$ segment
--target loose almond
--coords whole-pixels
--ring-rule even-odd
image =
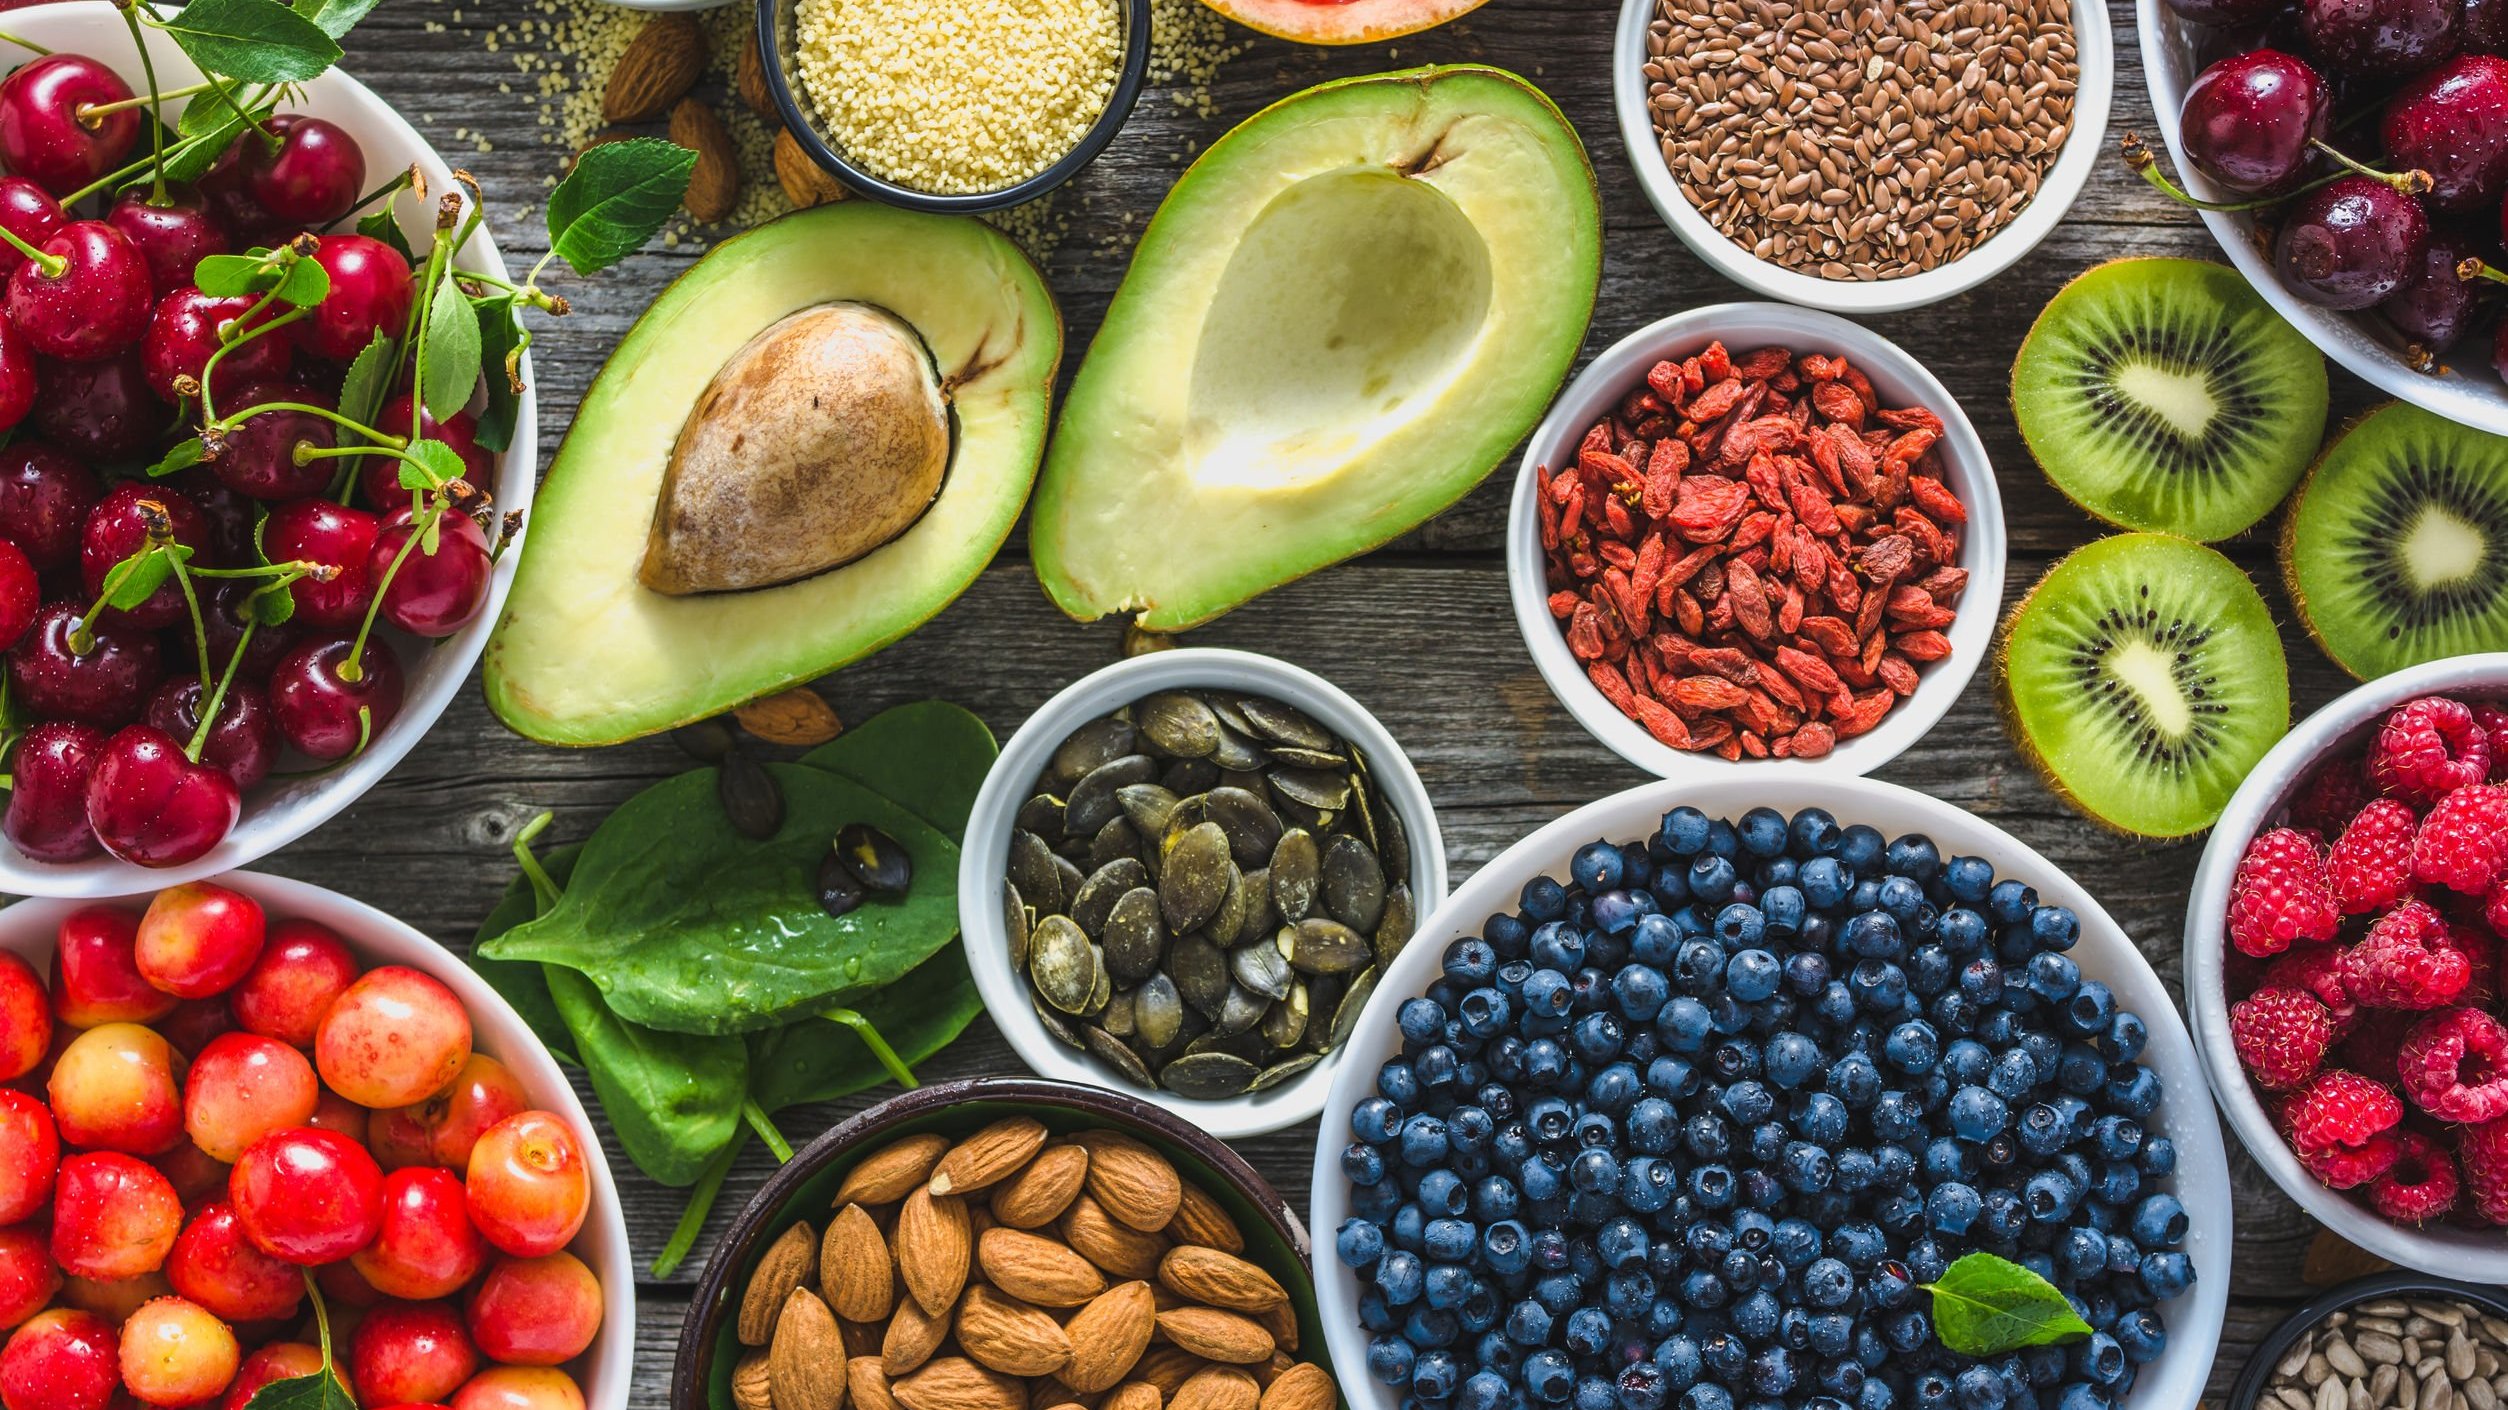
[[[973,1244],[964,1201],[954,1196],[935,1197],[924,1187],[908,1196],[899,1213],[894,1246],[895,1259],[911,1296],[928,1315],[941,1316],[954,1304],[967,1278]]]
[[[890,1391],[903,1410],[1027,1410],[1026,1387],[1017,1380],[984,1367],[964,1357],[948,1357],[932,1361],[913,1374],[891,1382]]]
[[[762,1349],[746,1352],[736,1365],[731,1379],[731,1396],[736,1410],[772,1410],[772,1394],[768,1352]]]
[[[886,1375],[892,1380],[910,1374],[926,1363],[948,1339],[955,1308],[945,1309],[938,1315],[926,1313],[912,1295],[900,1300],[886,1327],[880,1349],[880,1359]]]
[[[689,96],[672,108],[669,123],[669,140],[698,154],[682,203],[684,210],[697,221],[713,224],[727,219],[737,206],[741,180],[737,148],[725,124],[712,107],[702,100]]]
[[[1276,1345],[1284,1352],[1294,1352],[1299,1348],[1300,1332],[1296,1309],[1286,1301],[1249,1314],[1273,1336]]]
[[[843,1362],[841,1334],[831,1311],[819,1297],[804,1287],[790,1293],[778,1318],[769,1353],[769,1374],[774,1410],[839,1410],[845,1399],[844,1378],[830,1374],[830,1368]]]
[[[1267,1361],[1275,1349],[1274,1338],[1258,1323],[1243,1315],[1207,1307],[1189,1307],[1158,1313],[1157,1327],[1177,1346],[1212,1361],[1239,1364]]]
[[[889,1377],[881,1359],[875,1355],[851,1358],[846,1364],[846,1378],[852,1410],[899,1410],[889,1385]]]
[[[1276,1348],[1271,1357],[1263,1362],[1249,1364],[1247,1369],[1255,1378],[1259,1387],[1266,1389],[1283,1373],[1296,1363],[1284,1352]]]
[[[1260,1393],[1254,1378],[1242,1369],[1232,1366],[1214,1366],[1200,1372],[1185,1382],[1169,1400],[1167,1410],[1258,1410]]]
[[[834,1196],[833,1208],[854,1202],[867,1206],[890,1204],[905,1198],[913,1189],[925,1183],[935,1165],[950,1146],[949,1139],[936,1133],[906,1137],[864,1158],[850,1170]]]
[[[1254,1314],[1287,1303],[1287,1293],[1272,1275],[1250,1262],[1213,1248],[1187,1244],[1169,1250],[1160,1263],[1159,1283],[1189,1299],[1219,1308]]]
[[[1114,1221],[1094,1198],[1084,1193],[1074,1201],[1057,1225],[1067,1245],[1112,1276],[1153,1280],[1168,1245],[1159,1235],[1141,1232]]]
[[[768,1346],[785,1302],[793,1290],[809,1282],[816,1268],[818,1249],[816,1233],[805,1220],[792,1225],[776,1238],[762,1255],[742,1297],[736,1321],[736,1336],[743,1345],[757,1347]]]
[[[886,1323],[856,1322],[840,1318],[838,1323],[841,1334],[844,1358],[848,1361],[862,1356],[878,1355]]]
[[[802,685],[749,701],[735,708],[733,717],[743,730],[767,742],[794,747],[812,747],[836,738],[843,730],[842,720],[828,703],[812,689]]]
[[[1020,1170],[1042,1148],[1048,1133],[1041,1122],[1024,1116],[1005,1118],[982,1129],[950,1148],[933,1171],[927,1186],[933,1195],[961,1195],[988,1188]]]
[[[1177,1212],[1164,1231],[1176,1243],[1201,1245],[1240,1255],[1245,1247],[1243,1236],[1233,1220],[1212,1196],[1193,1184],[1187,1183],[1182,1186]]]
[[[1064,1368],[1073,1355],[1073,1343],[1063,1327],[1041,1309],[981,1285],[969,1288],[959,1304],[955,1326],[959,1346],[967,1356],[996,1371],[1023,1377],[1045,1376]]]
[[[1080,1192],[1091,1159],[1085,1148],[1075,1145],[1060,1145],[1043,1149],[1017,1174],[994,1188],[989,1202],[992,1215],[1000,1224],[1021,1229],[1039,1229],[1060,1217]]]
[[[1073,1350],[1069,1363],[1058,1373],[1060,1381],[1082,1394],[1106,1391],[1127,1377],[1145,1352],[1155,1329],[1155,1310],[1149,1284],[1136,1280],[1113,1287],[1087,1303],[1064,1327]]]
[[[1100,1402],[1099,1410],[1163,1410],[1164,1397],[1157,1387],[1142,1381],[1133,1381],[1117,1386]]]
[[[1106,1286],[1096,1266],[1063,1244],[1016,1229],[998,1227],[987,1231],[977,1246],[977,1258],[986,1277],[999,1289],[1025,1301],[1044,1307],[1076,1307],[1096,1297]]]
[[[629,44],[609,76],[603,99],[602,118],[607,123],[641,122],[661,115],[690,90],[702,75],[708,60],[708,43],[703,27],[691,16],[678,13],[656,14]]]
[[[1283,1370],[1262,1393],[1259,1410],[1334,1410],[1338,1397],[1337,1387],[1331,1375],[1313,1363],[1298,1363]]]
[[[1142,1232],[1158,1232],[1172,1220],[1181,1203],[1182,1183],[1172,1164],[1142,1143],[1114,1131],[1092,1130],[1081,1139],[1090,1151],[1090,1166],[1086,1182],[1088,1191],[1116,1221]]]
[[[1173,1345],[1155,1345],[1137,1362],[1130,1379],[1150,1383],[1162,1397],[1172,1397],[1185,1382],[1211,1364],[1202,1358]]]
[[[837,179],[817,164],[788,129],[778,128],[772,150],[772,164],[779,185],[792,205],[801,209],[847,199],[850,193]]]
[[[744,26],[746,31],[743,46],[735,67],[735,89],[742,103],[760,117],[780,122],[780,116],[767,80],[761,51],[754,27]]]
[[[820,1286],[824,1297],[837,1316],[853,1323],[875,1323],[889,1317],[894,1297],[895,1267],[886,1242],[871,1214],[859,1204],[847,1204],[830,1224],[819,1254]]]

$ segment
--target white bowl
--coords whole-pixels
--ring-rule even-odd
[[[1640,329],[1599,354],[1562,393],[1529,441],[1511,501],[1506,553],[1511,596],[1520,632],[1550,690],[1591,734],[1632,764],[1662,777],[1707,782],[1746,773],[1755,778],[1868,773],[1902,753],[1942,718],[1990,652],[2006,571],[2006,546],[1999,492],[1983,443],[1949,391],[1911,356],[1882,336],[1833,314],[1783,304],[1731,303],[1695,308]],[[1567,646],[1562,625],[1551,616],[1535,500],[1540,467],[1570,465],[1586,430],[1618,404],[1658,360],[1684,358],[1719,339],[1734,356],[1773,343],[1804,353],[1842,354],[1868,377],[1885,404],[1931,408],[1945,423],[1940,447],[1947,483],[1963,502],[1970,518],[1961,532],[1961,565],[1971,574],[1948,634],[1953,654],[1920,668],[1921,686],[1867,734],[1839,741],[1830,754],[1817,760],[1725,760],[1710,752],[1683,752],[1662,744],[1602,696]]]
[[[513,1072],[536,1107],[561,1117],[578,1136],[591,1176],[591,1213],[568,1250],[584,1261],[602,1282],[603,1326],[590,1348],[567,1367],[584,1392],[587,1410],[627,1410],[636,1326],[635,1270],[618,1193],[594,1125],[564,1073],[513,1008],[466,965],[408,924],[357,900],[298,881],[242,871],[217,878],[218,883],[253,898],[271,918],[311,920],[335,932],[367,968],[391,963],[421,970],[447,985],[465,1006],[473,1026],[474,1050],[496,1058]],[[26,901],[0,910],[0,945],[45,973],[62,919],[88,903],[66,899]],[[118,904],[134,911],[145,907],[146,897],[135,897]]]
[[[1321,1107],[1341,1055],[1337,1050],[1300,1075],[1267,1091],[1220,1100],[1197,1100],[1125,1084],[1103,1064],[1053,1038],[1036,1016],[1027,980],[1010,965],[1001,899],[1015,817],[1056,748],[1080,725],[1108,715],[1155,691],[1176,688],[1227,688],[1271,697],[1304,711],[1360,749],[1373,779],[1403,822],[1411,858],[1410,888],[1423,918],[1444,899],[1447,875],[1443,841],[1429,797],[1400,745],[1368,711],[1336,686],[1297,666],[1258,653],[1187,647],[1150,653],[1106,666],[1067,687],[1040,707],[1004,746],[979,792],[964,836],[959,883],[960,922],[970,966],[987,1010],[1020,1058],[1040,1076],[1108,1088],[1159,1105],[1224,1141],[1256,1136],[1311,1119]]]
[[[1646,39],[1656,0],[1623,0],[1612,55],[1614,104],[1622,140],[1642,192],[1683,243],[1717,272],[1762,296],[1853,314],[1874,314],[1920,307],[1959,295],[1994,277],[2028,253],[2060,223],[2102,158],[2112,96],[2114,58],[2111,26],[2103,0],[2074,0],[2071,10],[2078,70],[2073,124],[2056,161],[2044,175],[2037,193],[2009,224],[1961,258],[1938,268],[1901,278],[1867,281],[1824,279],[1761,259],[1717,229],[1693,206],[1664,159],[1647,104]]]
[[[2253,768],[2216,823],[2193,882],[2183,940],[2184,987],[2195,1039],[2217,1101],[2255,1162],[2305,1211],[2342,1238],[2386,1260],[2436,1276],[2496,1284],[2508,1283],[2508,1232],[2440,1224],[2416,1229],[2390,1222],[2347,1194],[2328,1188],[2302,1167],[2249,1082],[2229,1035],[2225,983],[2226,917],[2235,870],[2249,840],[2279,819],[2286,801],[2316,764],[2338,750],[2361,744],[2392,707],[2431,694],[2458,694],[2508,699],[2508,652],[2455,657],[2414,666],[2360,685],[2299,723]]]
[[[2176,1143],[2178,1162],[2172,1189],[2190,1215],[2186,1251],[2198,1272],[2193,1290],[2161,1309],[2169,1340],[2162,1356],[2143,1369],[2131,1396],[2131,1410],[2194,1410],[2210,1371],[2230,1292],[2233,1208],[2220,1134],[2191,1043],[2167,990],[2133,942],[2081,886],[2002,829],[1949,804],[1889,783],[1834,775],[1789,779],[1776,789],[1734,778],[1696,784],[1649,783],[1582,807],[1534,831],[1464,881],[1390,968],[1347,1046],[1350,1054],[1324,1108],[1313,1170],[1309,1227],[1317,1241],[1315,1276],[1318,1317],[1351,1410],[1393,1410],[1400,1403],[1389,1387],[1364,1374],[1367,1335],[1357,1320],[1358,1277],[1332,1253],[1335,1233],[1349,1213],[1349,1183],[1339,1164],[1355,1105],[1371,1093],[1376,1067],[1402,1047],[1394,1022],[1400,1001],[1422,994],[1442,969],[1442,951],[1456,939],[1477,935],[1489,914],[1515,911],[1520,886],[1536,874],[1563,876],[1575,849],[1600,837],[1624,842],[1650,836],[1673,806],[1692,805],[1712,817],[1732,818],[1755,806],[1828,809],[1842,825],[1867,824],[1890,836],[1913,832],[1930,836],[1944,853],[1983,856],[2003,875],[2030,883],[2046,903],[2070,907],[2080,919],[2080,938],[2071,953],[2084,974],[2110,985],[2120,1007],[2142,1016],[2150,1033],[2141,1059],[2164,1083],[2163,1101],[2150,1125]]]
[[[2448,374],[2415,372],[2395,350],[2402,340],[2370,316],[2325,309],[2291,294],[2280,281],[2268,246],[2260,240],[2252,212],[2197,212],[2229,259],[2273,309],[2339,365],[2388,394],[2455,421],[2496,434],[2508,435],[2508,392],[2484,354],[2481,338],[2469,338],[2444,358]],[[2196,58],[2210,31],[2181,17],[2162,0],[2137,0],[2136,17],[2151,102],[2175,178],[2185,190],[2201,199],[2236,202],[2245,196],[2214,184],[2182,159],[2180,115],[2186,91],[2204,67]]]
[[[102,856],[69,865],[34,862],[0,841],[0,893],[87,898],[131,894],[245,866],[306,834],[350,805],[408,755],[463,686],[504,603],[521,546],[519,536],[493,569],[487,601],[474,623],[436,645],[392,634],[407,686],[401,713],[357,757],[317,775],[267,783],[248,794],[238,824],[220,844],[193,863],[156,871]],[[417,162],[432,193],[456,189],[447,164],[405,119],[355,79],[334,68],[301,88],[301,100],[282,107],[331,120],[358,140],[366,157],[371,187]],[[51,49],[83,52],[112,67],[140,94],[148,89],[118,9],[100,3],[55,3],[11,12],[7,29]],[[494,499],[499,513],[528,510],[536,476],[536,393],[524,392],[511,445],[499,459]],[[144,30],[161,90],[196,82],[200,73],[161,30]],[[469,266],[505,279],[511,274],[484,225],[464,251]],[[396,206],[405,232],[420,249],[431,236],[430,206],[404,194]],[[520,370],[527,387],[535,381],[528,355]]]

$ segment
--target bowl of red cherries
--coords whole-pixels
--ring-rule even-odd
[[[2226,253],[2276,310],[2339,364],[2390,394],[2482,431],[2508,435],[2508,292],[2502,252],[2508,190],[2508,7],[2497,0],[2138,0],[2138,20],[2152,100],[2169,161],[2127,139],[2126,159],[2156,185],[2196,207]]]
[[[339,50],[309,22],[297,51],[255,50],[218,72],[215,47],[142,9],[59,3],[12,13],[1,51],[0,188],[0,728],[9,788],[0,824],[0,892],[64,896],[115,895],[237,867],[291,841],[346,806],[408,752],[457,691],[480,650],[511,574],[508,547],[533,488],[534,438],[522,312],[562,310],[562,301],[510,276],[484,226],[476,190],[370,91],[337,69],[279,83]]]

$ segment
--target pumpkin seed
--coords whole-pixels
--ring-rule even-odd
[[[1381,967],[1388,966],[1407,944],[1416,930],[1415,908],[1409,886],[1405,883],[1397,882],[1387,889],[1383,914],[1373,934],[1373,946],[1377,964]]]
[[[1085,882],[1085,876],[1074,862],[1057,854],[1050,859],[1056,875],[1061,904],[1058,908],[1068,913],[1072,900]]]
[[[1187,1056],[1205,1053],[1218,1053],[1233,1056],[1251,1062],[1264,1054],[1259,1035],[1251,1032],[1234,1034],[1224,1033],[1214,1028],[1198,1035],[1185,1045],[1182,1053]]]
[[[1093,770],[1072,787],[1066,802],[1066,828],[1075,834],[1091,835],[1121,811],[1116,798],[1117,790],[1130,785],[1150,782],[1156,776],[1156,763],[1146,755],[1132,754],[1108,762]]]
[[[1346,767],[1350,761],[1339,753],[1284,745],[1275,745],[1268,750],[1268,756],[1273,762],[1294,767],[1321,770],[1336,770]]]
[[[1099,1015],[1099,1026],[1114,1037],[1127,1040],[1135,1034],[1136,1013],[1133,990],[1116,990]]]
[[[1169,928],[1179,932],[1196,929],[1212,917],[1222,903],[1234,872],[1226,835],[1216,823],[1203,823],[1174,838],[1165,853],[1158,892]]]
[[[1220,720],[1200,698],[1181,691],[1167,691],[1146,697],[1134,706],[1134,722],[1142,737],[1155,749],[1173,758],[1207,758],[1218,745]]]
[[[1223,772],[1252,773],[1260,770],[1270,757],[1254,741],[1223,723],[1216,746],[1208,761]]]
[[[1011,962],[1015,972],[1023,972],[1027,969],[1030,943],[1031,914],[1015,884],[1005,879],[1003,889],[1004,922]]]
[[[1204,927],[1205,934],[1214,944],[1226,949],[1235,945],[1247,933],[1244,927],[1249,910],[1248,893],[1241,874],[1232,863],[1229,869],[1226,889],[1219,907]]]
[[[1008,864],[1008,877],[1020,894],[1036,907],[1040,915],[1051,915],[1065,910],[1060,873],[1055,864],[1057,859],[1041,836],[1022,830],[1013,833]]]
[[[1283,830],[1278,814],[1258,796],[1246,790],[1223,786],[1210,789],[1204,796],[1208,817],[1227,834],[1232,855],[1241,869],[1265,866]]]
[[[1127,786],[1117,791],[1117,802],[1123,813],[1141,836],[1160,836],[1165,833],[1170,818],[1179,800],[1178,795],[1161,784],[1143,783]]]
[[[1268,866],[1242,873],[1247,912],[1238,932],[1239,940],[1255,936],[1268,936],[1278,929],[1280,922],[1272,894]]]
[[[1049,762],[1047,775],[1067,788],[1094,770],[1116,759],[1139,752],[1139,735],[1131,722],[1118,716],[1091,721],[1079,727],[1056,749]]]
[[[1091,966],[1093,982],[1081,1016],[1093,1017],[1101,1014],[1112,1000],[1112,980],[1105,967],[1102,948],[1092,944],[1090,948]]]
[[[1059,838],[1067,835],[1065,824],[1066,805],[1063,799],[1049,793],[1038,793],[1022,805],[1015,816],[1014,823],[1017,827],[1046,837]]]
[[[1053,1010],[1032,988],[1030,996],[1032,1008],[1045,1030],[1058,1041],[1085,1051],[1085,1046],[1077,1028],[1067,1018]]]
[[[1142,980],[1156,970],[1167,947],[1167,937],[1156,892],[1142,885],[1124,893],[1110,906],[1101,936],[1109,969],[1113,974],[1128,981]]]
[[[835,852],[867,891],[892,896],[904,894],[910,888],[912,877],[912,859],[902,846],[885,832],[862,823],[851,823],[841,828],[836,839]]]
[[[1254,728],[1235,700],[1215,694],[1205,694],[1201,698],[1222,725],[1242,736],[1250,736],[1255,733]]]
[[[1183,1001],[1207,1017],[1215,1020],[1224,1004],[1230,985],[1226,961],[1221,951],[1197,933],[1177,938],[1168,948],[1165,967]]]
[[[1291,991],[1296,976],[1276,944],[1258,940],[1241,946],[1229,952],[1229,966],[1232,977],[1246,989],[1274,1001],[1286,999]]]
[[[1090,1012],[1090,1002],[1105,973],[1097,952],[1079,926],[1066,916],[1046,916],[1032,934],[1029,974],[1044,1001],[1064,1013],[1077,1016]]]
[[[817,877],[816,894],[823,911],[832,918],[841,918],[859,907],[866,898],[867,892],[840,854],[832,850],[822,857]]]
[[[1321,851],[1314,835],[1301,828],[1293,828],[1283,832],[1270,858],[1269,872],[1275,909],[1284,923],[1293,923],[1313,915],[1321,895]]]
[[[1094,835],[1090,842],[1085,864],[1092,872],[1118,859],[1130,857],[1147,865],[1149,860],[1144,854],[1140,833],[1128,819],[1119,817],[1110,821]]]
[[[1380,838],[1378,850],[1389,876],[1405,878],[1411,876],[1411,863],[1406,827],[1397,811],[1379,807]]]
[[[1245,771],[1222,770],[1217,781],[1213,786],[1225,786],[1239,788],[1259,794],[1266,789],[1265,774],[1258,769]]]
[[[1334,750],[1339,744],[1337,738],[1320,724],[1294,706],[1259,696],[1239,697],[1238,704],[1253,733],[1274,743],[1317,750]]]
[[[1368,941],[1351,928],[1327,917],[1311,917],[1292,926],[1287,926],[1277,933],[1277,944],[1289,965],[1307,974],[1348,974],[1372,963],[1372,950]]]
[[[1094,872],[1085,880],[1072,900],[1070,914],[1086,933],[1103,941],[1109,915],[1119,898],[1129,891],[1148,886],[1148,871],[1136,858],[1119,858]]]
[[[702,764],[719,765],[736,744],[736,737],[731,728],[718,716],[681,726],[671,730],[672,741],[686,754]]]
[[[1148,1069],[1126,1044],[1117,1037],[1096,1026],[1082,1026],[1080,1032],[1088,1052],[1114,1069],[1127,1080],[1141,1087],[1154,1089],[1158,1084]]]
[[[1222,1052],[1203,1052],[1179,1058],[1163,1069],[1159,1076],[1160,1084],[1177,1094],[1198,1099],[1220,1099],[1243,1094],[1261,1072],[1251,1061]]]
[[[1322,867],[1322,893],[1326,912],[1355,931],[1366,932],[1374,930],[1382,918],[1386,903],[1386,875],[1374,852],[1359,838],[1345,834],[1334,837],[1326,847]]]
[[[1342,815],[1338,810],[1310,806],[1287,797],[1274,788],[1272,792],[1280,814],[1288,823],[1320,834],[1332,831]]]
[[[1154,974],[1134,991],[1132,1004],[1134,1026],[1143,1043],[1153,1051],[1170,1048],[1181,1035],[1185,1015],[1182,1001],[1172,980],[1166,974]]]
[[[773,838],[781,829],[785,815],[785,801],[781,788],[763,765],[744,751],[733,747],[724,754],[717,773],[717,796],[734,830],[750,840],[761,841]]]
[[[1324,1047],[1326,1051],[1339,1047],[1347,1041],[1376,985],[1381,971],[1371,966],[1352,980],[1337,1006],[1327,1030]]]
[[[1218,784],[1224,773],[1211,759],[1186,759],[1170,762],[1160,774],[1160,782],[1180,797],[1187,797],[1204,792]]]
[[[1308,976],[1301,981],[1308,997],[1308,1012],[1305,1031],[1300,1040],[1301,1044],[1310,1050],[1321,1052],[1328,1048],[1328,1033],[1347,985],[1341,976]]]
[[[1311,1068],[1322,1059],[1320,1054],[1308,1053],[1290,1058],[1262,1069],[1248,1086],[1248,1092],[1259,1092],[1281,1084]]]
[[[1306,982],[1292,983],[1287,995],[1267,1011],[1260,1026],[1261,1036],[1271,1048],[1283,1050],[1294,1048],[1305,1033],[1310,1017],[1310,999]]]
[[[1232,1036],[1254,1029],[1273,1002],[1239,985],[1232,984],[1227,991],[1219,1012],[1214,1018],[1214,1032]]]

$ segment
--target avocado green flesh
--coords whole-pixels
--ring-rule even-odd
[[[593,384],[539,492],[507,607],[486,650],[484,676],[491,708],[518,733],[553,744],[601,745],[670,728],[822,674],[899,639],[946,606],[979,575],[1016,522],[1041,454],[1061,342],[1059,312],[1038,273],[1007,239],[979,222],[848,202],[794,214],[719,245],[652,303]],[[845,300],[890,311],[921,336],[949,393],[955,440],[938,499],[899,536],[855,561],[796,582],[739,592],[671,597],[644,588],[636,577],[673,443],[697,398],[724,363],[758,331],[797,310]]]
[[[1178,183],[1151,224],[1067,399],[1039,486],[1029,540],[1038,575],[1057,605],[1081,620],[1131,610],[1148,629],[1178,630],[1209,619],[1272,587],[1392,539],[1452,503],[1486,475],[1535,423],[1573,360],[1591,313],[1599,272],[1600,217],[1589,165],[1572,129],[1537,90],[1496,69],[1436,68],[1330,84],[1278,103],[1221,139]]]

